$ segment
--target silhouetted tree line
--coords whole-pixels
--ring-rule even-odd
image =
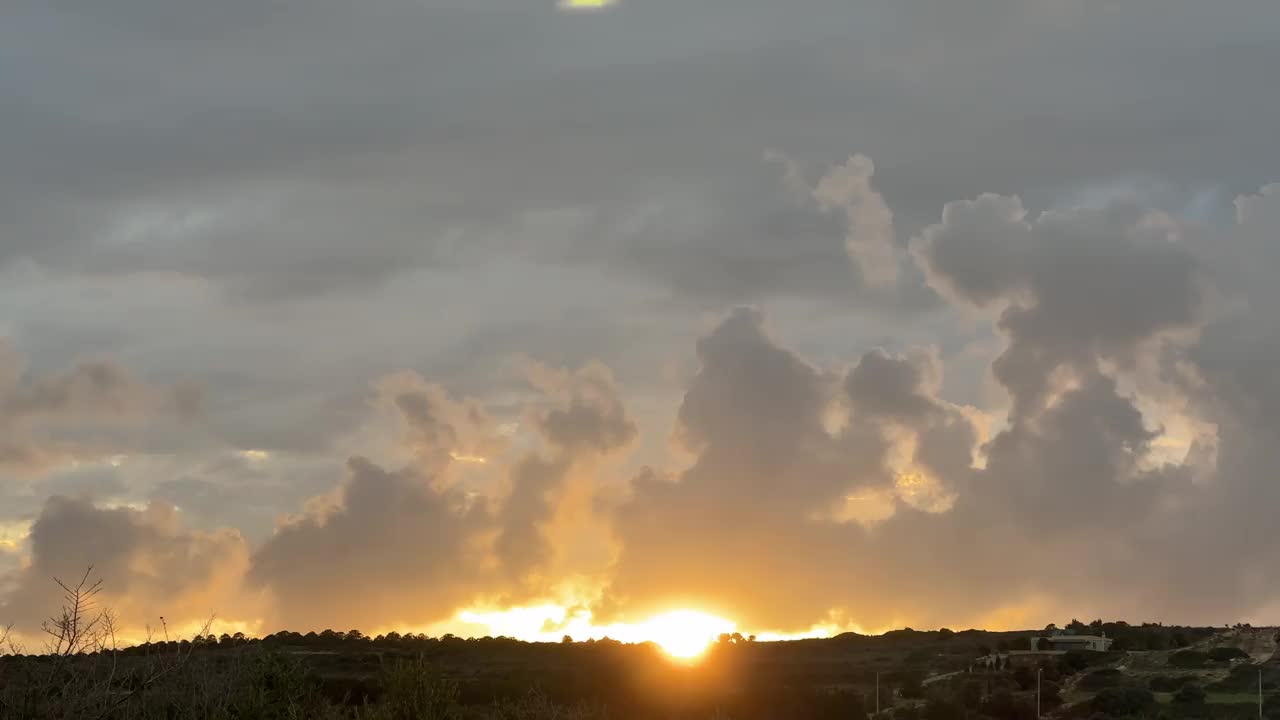
[[[835,638],[764,644],[736,633],[721,635],[699,662],[689,667],[670,661],[656,645],[601,640],[528,643],[505,637],[468,639],[393,632],[371,637],[360,631],[278,632],[259,638],[203,631],[188,639],[157,639],[123,649],[115,643],[115,617],[93,602],[102,586],[87,573],[77,585],[58,583],[66,593],[63,607],[44,624],[48,644],[33,656],[0,641],[0,710],[0,719],[91,718],[102,720],[289,718],[388,720],[688,719],[751,720],[865,719],[874,711],[877,688],[883,720],[1033,720],[1038,689],[1041,709],[1053,717],[1234,720],[1240,708],[1209,704],[1209,692],[1246,692],[1256,680],[1256,666],[1241,666],[1248,656],[1237,648],[1183,649],[1170,655],[1170,667],[1228,667],[1227,677],[1208,687],[1162,675],[1142,687],[1111,666],[1117,653],[1069,653],[1014,663],[1006,656],[991,664],[992,653],[1030,639],[1034,633],[902,629],[876,637],[847,634]],[[1067,631],[1107,634],[1131,649],[1177,649],[1213,634],[1214,629],[1071,621]],[[1090,700],[1066,708],[1062,690],[1068,685],[1093,694]],[[1264,680],[1268,692],[1280,683],[1280,667],[1268,667]],[[1154,692],[1170,692],[1167,704],[1156,703]],[[1267,718],[1280,717],[1280,709],[1269,702]]]

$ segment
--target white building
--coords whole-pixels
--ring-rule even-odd
[[[1082,651],[1105,652],[1109,650],[1114,641],[1104,635],[1099,636],[1087,635],[1064,635],[1032,638],[1032,649],[1039,651]]]

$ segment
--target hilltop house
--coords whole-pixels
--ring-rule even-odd
[[[1085,635],[1057,634],[1052,636],[1032,638],[1032,646],[1033,650],[1042,652],[1047,651],[1059,652],[1070,651],[1082,651],[1105,652],[1109,650],[1113,642],[1112,638],[1107,638],[1105,633],[1099,636]]]

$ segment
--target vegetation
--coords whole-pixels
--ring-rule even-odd
[[[1044,717],[1085,719],[1234,720],[1256,717],[1256,686],[1260,668],[1268,691],[1280,680],[1280,666],[1247,664],[1239,648],[1184,649],[1155,653],[1160,662],[1202,664],[1212,669],[1173,670],[1146,679],[1120,669],[1123,653],[1008,655],[1009,650],[1042,631],[1019,633],[896,631],[877,637],[849,634],[826,640],[762,643],[737,635],[725,635],[693,666],[671,662],[655,645],[627,645],[613,641],[525,643],[506,638],[465,639],[392,633],[370,637],[356,630],[272,634],[260,639],[202,631],[191,639],[170,639],[161,622],[161,635],[134,647],[116,647],[114,617],[97,603],[102,586],[87,573],[75,583],[61,583],[64,603],[43,626],[45,645],[32,655],[8,641],[11,633],[0,627],[0,719],[174,720],[300,719],[335,720],[630,720],[754,720],[838,718],[865,720],[875,713],[877,696],[882,720],[1035,720],[1038,706]],[[1179,638],[1212,638],[1209,630],[1138,625],[1128,641],[1176,646]],[[1268,697],[1267,718],[1280,718],[1280,707]]]

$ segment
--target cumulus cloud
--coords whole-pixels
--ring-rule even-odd
[[[411,460],[395,471],[360,456],[348,461],[348,477],[334,492],[311,499],[302,513],[286,518],[254,555],[249,580],[270,593],[269,625],[313,628],[348,626],[371,628],[420,626],[448,619],[457,609],[492,596],[513,599],[544,596],[577,568],[578,559],[561,536],[594,521],[593,475],[604,459],[629,445],[638,431],[618,397],[612,373],[597,363],[575,371],[559,370],[529,362],[524,370],[538,394],[529,404],[528,421],[545,445],[508,457],[506,440],[484,408],[474,400],[460,399],[410,373],[386,378],[378,384],[400,413]],[[473,485],[461,482],[461,475],[475,464],[486,481]]]
[[[628,448],[639,432],[621,399],[611,370],[595,362],[573,372],[530,362],[525,369],[529,381],[542,395],[529,410],[530,424],[537,429],[548,450],[528,452],[512,466],[509,474],[510,490],[503,507],[496,550],[507,572],[535,592],[549,590],[558,582],[578,573],[597,571],[607,559],[573,546],[600,523],[593,499],[609,459]]]
[[[968,473],[976,434],[961,412],[934,397],[928,376],[935,370],[926,364],[872,350],[849,373],[824,372],[779,345],[765,333],[760,312],[740,308],[697,344],[702,367],[688,389],[679,413],[679,437],[696,455],[694,466],[670,481],[648,473],[635,479],[633,497],[617,511],[616,528],[622,549],[606,605],[613,612],[643,612],[684,604],[714,608],[753,627],[795,627],[797,616],[813,623],[848,605],[877,562],[863,553],[869,531],[860,524],[841,522],[861,515],[846,506],[858,496],[878,494],[911,516],[945,509],[945,503],[925,502],[924,493],[947,493],[952,489],[913,487],[911,478],[958,480]],[[833,406],[843,409],[839,430],[828,428]]]
[[[62,595],[53,578],[75,583],[92,564],[94,577],[102,579],[104,589],[99,602],[117,614],[121,628],[134,632],[145,626],[159,628],[162,616],[171,628],[206,621],[216,614],[238,619],[253,618],[256,611],[240,583],[249,564],[249,546],[234,528],[203,532],[185,527],[181,514],[171,506],[157,501],[141,509],[126,507],[97,507],[89,500],[55,496],[49,498],[29,531],[30,562],[12,578],[13,589],[0,606],[0,611],[27,633],[37,630],[41,621],[57,611]]]
[[[673,479],[645,473],[634,481],[634,497],[617,511],[616,526],[622,549],[605,608],[622,614],[687,603],[720,609],[757,627],[794,626],[795,618],[854,617],[873,627],[901,622],[980,623],[1001,609],[1020,608],[1038,619],[1088,608],[1090,613],[1214,622],[1213,612],[1250,617],[1280,592],[1248,565],[1279,542],[1258,504],[1276,493],[1265,469],[1275,460],[1266,424],[1249,422],[1270,399],[1269,384],[1259,377],[1249,401],[1214,385],[1241,382],[1222,369],[1257,367],[1261,346],[1206,347],[1206,342],[1234,345],[1244,309],[1210,312],[1207,284],[1221,277],[1200,251],[1197,236],[1206,231],[1133,206],[1051,213],[1030,220],[1016,198],[987,197],[954,205],[914,243],[917,260],[941,292],[960,303],[995,309],[1006,346],[991,371],[1013,400],[1009,415],[988,440],[979,413],[940,400],[941,366],[935,353],[868,352],[847,372],[818,369],[767,337],[757,313],[740,309],[698,343],[702,368],[689,387],[680,411],[680,436],[697,454],[693,467]],[[1256,241],[1275,229],[1266,194],[1242,199],[1237,225],[1216,230],[1214,250],[1258,254],[1272,247]],[[1169,406],[1185,413],[1208,437],[1176,436]],[[1230,530],[1243,520],[1258,529],[1247,537]],[[1066,572],[1079,581],[1066,588],[1054,583]],[[1200,404],[1206,396],[1219,400],[1212,412]]]
[[[981,624],[1012,613],[1039,621],[1065,612],[1217,623],[1217,616],[1247,617],[1280,596],[1280,586],[1255,570],[1280,544],[1266,513],[1279,492],[1266,471],[1277,462],[1272,416],[1280,403],[1265,362],[1279,348],[1267,275],[1276,227],[1275,191],[1241,198],[1237,221],[1226,227],[1199,226],[1129,204],[1030,215],[1017,198],[990,195],[951,205],[913,241],[913,257],[942,297],[990,316],[1002,345],[990,375],[1009,398],[1008,414],[951,403],[941,348],[861,348],[845,362],[817,363],[770,334],[760,309],[734,309],[695,343],[697,370],[689,378],[676,414],[675,439],[691,460],[685,468],[652,467],[634,474],[620,500],[608,486],[642,436],[620,383],[603,363],[567,370],[526,360],[519,367],[532,394],[519,402],[520,423],[500,421],[490,403],[456,396],[412,373],[392,375],[376,383],[378,402],[397,417],[384,462],[353,456],[337,489],[310,499],[251,554],[235,531],[186,531],[171,508],[111,509],[60,497],[50,500],[30,533],[32,564],[18,575],[6,609],[28,618],[41,603],[37,579],[85,562],[82,527],[123,539],[99,547],[104,574],[126,577],[117,599],[138,619],[167,602],[186,614],[203,602],[242,607],[263,590],[267,628],[425,626],[479,601],[497,606],[560,598],[566,582],[603,590],[592,608],[599,619],[636,618],[678,606],[725,614],[748,628],[794,630],[825,621],[873,629],[898,624]],[[155,410],[164,392],[143,403],[115,390],[120,374],[83,370],[35,382],[7,369],[7,405],[27,415]],[[177,556],[200,560],[159,579]],[[156,602],[134,599],[144,589]]]
[[[486,509],[455,491],[435,488],[430,478],[410,468],[391,472],[362,457],[348,462],[349,477],[331,497],[314,500],[305,512],[288,520],[254,553],[248,579],[255,586],[269,590],[272,602],[266,625],[271,628],[376,628],[416,626],[443,619],[472,597],[485,566]]]
[[[1010,343],[992,367],[998,380],[1010,391],[1015,403],[1015,416],[1031,412],[1049,399],[1058,370],[1088,376],[1104,361],[1132,368],[1143,345],[1163,334],[1196,327],[1204,301],[1202,267],[1189,246],[1178,242],[1179,225],[1167,215],[1124,204],[1098,209],[1045,212],[1030,220],[1019,198],[984,195],[975,200],[947,204],[941,222],[925,229],[912,247],[934,286],[960,302],[1000,310],[998,328],[1008,336]]]
[[[898,253],[894,235],[893,216],[880,193],[872,187],[871,180],[875,170],[874,161],[863,155],[854,155],[843,165],[833,169],[819,181],[812,193],[824,210],[842,210],[848,223],[846,249],[869,285],[876,287],[891,286],[898,279]]]

